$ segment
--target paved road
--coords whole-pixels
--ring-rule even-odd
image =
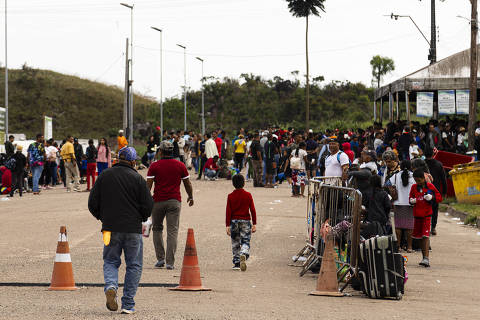
[[[308,274],[301,278],[297,276],[298,269],[287,266],[291,258],[304,244],[306,199],[291,199],[286,185],[276,189],[249,189],[253,193],[258,213],[258,231],[252,239],[252,255],[246,273],[231,271],[231,244],[225,233],[224,220],[226,195],[233,189],[228,181],[194,181],[195,207],[182,209],[176,271],[154,270],[155,260],[151,238],[145,241],[143,283],[178,283],[187,228],[194,227],[204,285],[215,291],[198,293],[172,292],[165,288],[140,288],[136,299],[138,313],[131,319],[397,319],[478,319],[480,315],[479,299],[480,277],[480,237],[475,229],[459,225],[449,217],[442,214],[438,228],[439,235],[432,240],[431,268],[427,270],[417,265],[421,258],[419,254],[409,254],[409,280],[404,299],[400,301],[370,300],[355,291],[352,297],[335,298],[311,297],[306,294],[315,288],[316,275]],[[99,223],[89,214],[86,208],[88,193],[65,193],[64,189],[58,188],[35,197],[31,194],[8,201],[0,201],[0,283],[17,282],[50,283],[59,225],[67,226],[76,283],[103,283],[101,254],[102,242]],[[108,319],[126,317],[108,312],[105,308],[103,290],[98,287],[82,288],[75,292],[48,292],[45,287],[0,287],[0,319]]]

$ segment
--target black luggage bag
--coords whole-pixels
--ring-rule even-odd
[[[383,236],[371,238],[360,244],[359,275],[363,292],[371,298],[394,298],[398,300],[402,299],[404,292],[404,279],[405,275],[404,262],[404,258],[398,251],[396,247],[396,242],[392,236]]]

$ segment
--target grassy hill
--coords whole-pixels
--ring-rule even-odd
[[[85,138],[93,137],[97,138],[116,134],[117,130],[122,127],[124,93],[122,89],[77,77],[46,70],[35,69],[25,66],[21,69],[9,69],[9,132],[24,133],[30,138],[43,131],[43,124],[42,119],[43,115],[53,116],[53,123],[54,137],[60,139],[69,134]],[[135,96],[135,118],[136,122],[147,118],[148,111],[156,105],[155,101],[141,96]],[[4,67],[0,71],[0,106],[4,106]]]

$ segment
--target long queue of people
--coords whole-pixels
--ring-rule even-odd
[[[43,134],[37,134],[34,142],[29,145],[25,156],[22,144],[15,143],[14,136],[10,136],[5,145],[6,152],[2,157],[0,165],[1,179],[1,193],[13,197],[17,192],[21,197],[24,192],[31,192],[35,195],[39,195],[41,191],[51,189],[61,185],[65,187],[67,192],[81,192],[80,184],[86,183],[87,187],[84,191],[90,191],[98,174],[112,165],[112,150],[108,145],[107,138],[101,138],[97,146],[91,138],[85,150],[78,140],[69,134],[59,145],[54,139],[45,140]]]

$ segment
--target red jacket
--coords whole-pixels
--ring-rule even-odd
[[[427,187],[425,188],[418,189],[415,183],[411,188],[409,198],[416,198],[416,203],[414,204],[413,213],[414,217],[427,217],[431,216],[433,212],[432,205],[433,201],[439,203],[442,201],[442,197],[438,190],[436,189],[434,185],[430,183],[426,183]],[[431,201],[424,200],[424,196],[430,193],[433,197]]]
[[[342,144],[344,154],[345,153],[349,158],[351,163],[352,162],[353,162],[355,157],[355,153],[351,150],[351,146],[350,143],[346,142]]]
[[[12,178],[11,171],[5,167],[3,165],[0,169],[2,172],[2,177],[0,185],[3,187],[11,188]]]
[[[214,170],[217,171],[219,169],[216,162],[215,162],[213,158],[211,158],[207,160],[204,167],[206,169]]]
[[[226,214],[226,226],[229,227],[232,220],[252,220],[253,225],[256,225],[256,212],[252,195],[248,192],[243,189],[237,189],[228,195],[227,201]]]
[[[219,156],[219,158],[222,158],[222,146],[223,140],[219,137],[218,137],[214,140],[217,147],[218,152]]]

